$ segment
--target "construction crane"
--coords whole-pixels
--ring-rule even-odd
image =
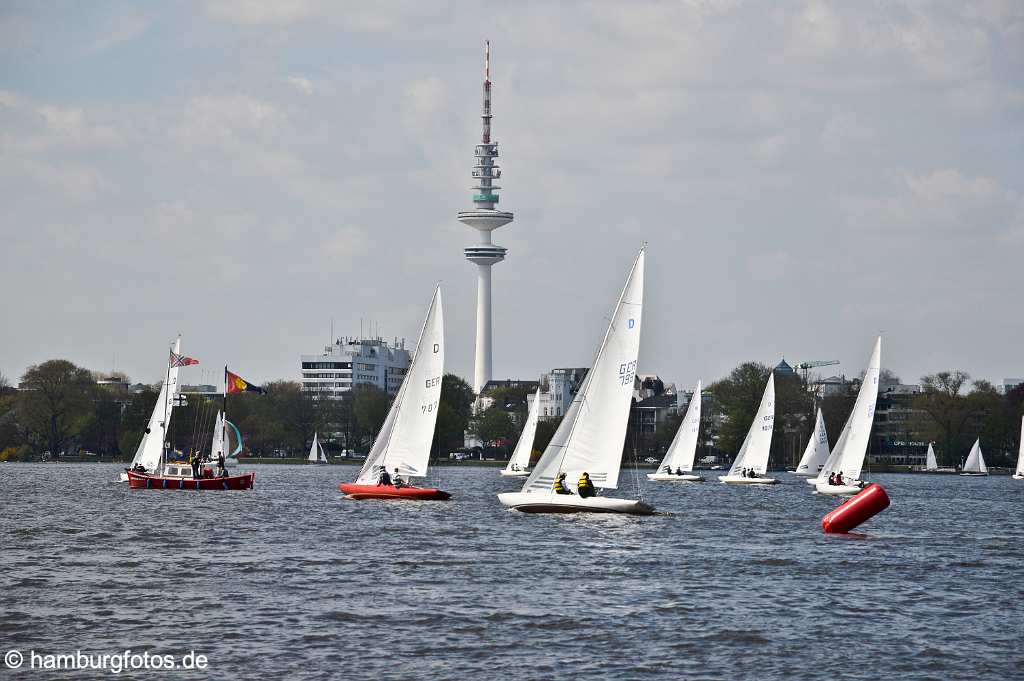
[[[837,360],[819,360],[817,361],[808,361],[797,364],[796,368],[803,372],[804,383],[807,384],[808,373],[810,369],[824,366],[837,365],[841,363]]]

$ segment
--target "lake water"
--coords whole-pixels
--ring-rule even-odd
[[[892,496],[893,506],[860,528],[866,537],[824,536],[819,520],[838,500],[814,496],[803,480],[780,473],[786,485],[744,489],[710,482],[700,485],[644,484],[645,498],[662,512],[652,517],[522,514],[501,508],[494,495],[520,487],[491,468],[440,468],[437,481],[454,495],[450,502],[356,502],[343,499],[335,484],[354,477],[353,466],[258,466],[255,490],[229,493],[129,490],[114,465],[2,464],[0,473],[0,652],[120,654],[127,649],[180,656],[193,649],[209,658],[207,673],[181,671],[161,678],[228,678],[475,679],[741,679],[1012,679],[1024,675],[1024,483],[1005,477],[973,478],[937,475],[876,475]],[[46,678],[48,673],[23,671],[21,678]],[[633,489],[632,472],[624,473],[624,491]],[[93,670],[88,679],[113,676]],[[148,672],[117,675],[142,679]]]

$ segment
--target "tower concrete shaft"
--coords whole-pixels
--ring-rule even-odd
[[[464,248],[465,258],[478,266],[478,279],[474,388],[478,393],[492,377],[492,321],[491,298],[491,267],[505,258],[507,249],[492,243],[491,231],[513,221],[513,213],[495,209],[499,199],[496,190],[501,188],[493,182],[502,176],[497,162],[499,145],[491,138],[491,87],[489,63],[489,40],[485,45],[485,68],[483,90],[482,136],[475,150],[476,161],[472,173],[475,183],[471,188],[476,192],[472,198],[475,208],[457,213],[459,221],[479,231],[479,244]]]

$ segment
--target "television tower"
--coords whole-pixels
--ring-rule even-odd
[[[494,191],[501,188],[493,182],[501,177],[501,172],[496,161],[499,155],[497,142],[491,140],[491,85],[489,67],[489,41],[485,41],[485,65],[483,89],[482,139],[475,149],[476,163],[472,172],[474,182],[473,209],[459,212],[457,218],[461,222],[479,231],[479,244],[464,248],[465,258],[478,266],[478,277],[474,388],[478,393],[492,377],[491,267],[505,258],[508,249],[492,243],[491,232],[513,220],[513,213],[495,209],[500,197]]]

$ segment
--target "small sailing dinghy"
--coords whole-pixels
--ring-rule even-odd
[[[1021,433],[1017,464],[1014,474],[1012,475],[1012,479],[1019,480],[1024,480],[1024,416],[1022,416],[1022,420]]]
[[[774,371],[770,375],[758,410],[742,445],[728,473],[724,476],[718,476],[722,483],[737,485],[768,484],[776,484],[779,480],[765,476],[769,457],[774,425],[774,404],[775,400]]]
[[[927,472],[933,472],[938,470],[938,466],[936,456],[934,450],[933,445],[930,441],[929,443],[926,455],[926,465],[924,470]]]
[[[821,408],[817,412],[815,426],[812,436],[808,442],[801,459],[794,473],[801,476],[817,477],[829,456],[829,450],[827,434]]]
[[[177,392],[179,365],[175,366],[174,357],[181,357],[181,335],[176,340],[166,371],[166,375],[141,441],[128,469],[138,472],[156,473],[159,469],[163,457],[167,431],[172,417],[175,398]],[[127,471],[121,473],[118,479],[122,482],[129,482]]]
[[[980,444],[980,439],[976,439],[962,469],[961,476],[988,476],[988,470],[981,451]]]
[[[437,415],[444,367],[443,314],[440,286],[435,289],[409,368],[383,425],[354,483],[341,483],[338,488],[352,499],[446,500],[451,494],[435,488],[422,488],[410,485],[403,480],[426,475]]]
[[[684,417],[657,472],[646,475],[648,479],[654,481],[695,482],[702,482],[705,478],[692,473],[698,439],[701,415],[701,404],[702,382],[698,381]]]
[[[642,501],[601,496],[582,496],[571,492],[559,494],[554,491],[555,482],[564,475],[566,488],[571,486],[587,472],[594,488],[617,489],[623,447],[633,392],[641,329],[645,253],[641,249],[628,276],[593,364],[554,435],[521,491],[498,494],[499,501],[508,508],[531,513],[601,512],[647,515],[655,509]]]
[[[538,387],[533,400],[530,406],[524,426],[518,442],[506,467],[500,471],[501,476],[514,477],[525,477],[529,475],[528,470],[533,448],[539,413],[540,388]]]
[[[818,494],[837,495],[854,495],[861,491],[863,484],[859,479],[862,470],[872,428],[880,373],[880,359],[881,337],[878,337],[862,381],[854,406],[834,449],[823,467],[820,475],[816,480],[815,488]],[[830,484],[830,477],[841,474],[843,484]]]
[[[318,440],[318,433],[314,431],[314,437],[307,460],[308,463],[319,464],[327,464],[328,462],[324,451]]]

